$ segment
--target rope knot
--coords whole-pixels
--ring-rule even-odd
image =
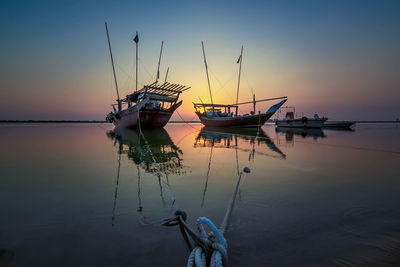
[[[180,217],[184,220],[182,221],[186,221],[187,217],[187,216],[186,212],[181,210],[176,210],[174,214],[176,216],[164,219],[162,225],[167,226],[175,226],[179,224],[180,222]]]

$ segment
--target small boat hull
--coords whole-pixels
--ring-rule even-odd
[[[270,112],[253,115],[246,115],[230,117],[217,117],[219,116],[210,117],[197,112],[197,114],[202,124],[208,127],[218,127],[249,128],[256,128],[263,125],[275,112]]]
[[[357,122],[351,121],[326,121],[323,126],[323,128],[334,128],[338,129],[339,128],[345,129],[349,129]]]
[[[125,115],[118,120],[113,122],[116,128],[139,128],[139,117],[140,119],[140,128],[161,128],[165,126],[168,122],[173,112],[165,112],[143,111],[134,111],[130,113]]]
[[[298,128],[319,128],[323,127],[324,123],[326,120],[326,118],[323,118],[319,119],[294,119],[278,120],[276,121],[276,125],[279,127]]]

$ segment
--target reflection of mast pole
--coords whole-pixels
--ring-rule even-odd
[[[210,170],[211,164],[212,154],[214,145],[214,141],[213,139],[211,148],[210,153],[208,165],[208,168],[206,176],[206,181],[203,193],[202,204],[201,202],[201,207],[203,207],[205,199],[205,196],[207,189],[208,182]]]
[[[238,142],[236,134],[234,137],[235,137],[235,149],[236,157],[236,161],[237,173],[239,177],[240,175],[239,169],[238,154]],[[241,193],[240,188],[238,193],[239,195],[239,200],[241,200]]]
[[[237,173],[239,176],[239,170],[238,155],[238,142],[236,134],[235,136],[235,145],[236,157],[236,161]]]
[[[138,207],[137,211],[140,212],[142,212],[143,208],[141,202],[141,178],[139,165],[137,165],[138,179]]]
[[[112,226],[114,226],[115,214],[116,205],[118,193],[119,178],[120,174],[120,168],[121,152],[121,147],[119,153],[118,166],[117,177],[115,191],[114,196],[114,200],[112,214]]]
[[[157,173],[158,180],[159,184],[160,191],[160,195],[163,205],[164,208],[165,206],[165,200],[163,194],[163,190],[161,182],[161,177],[160,173]]]

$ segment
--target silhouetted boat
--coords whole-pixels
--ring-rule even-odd
[[[116,104],[112,105],[113,111],[108,114],[106,118],[108,122],[113,123],[116,127],[131,128],[162,128],[167,124],[173,113],[182,103],[182,101],[178,101],[180,94],[184,91],[190,88],[183,85],[166,83],[167,75],[163,84],[158,84],[160,62],[162,53],[163,41],[161,45],[160,57],[158,63],[158,68],[156,81],[149,85],[144,86],[142,89],[138,90],[137,86],[138,64],[138,47],[137,45],[139,40],[137,32],[134,39],[136,46],[136,88],[134,92],[121,99],[119,93],[116,75],[114,65],[107,24],[106,22],[106,31],[114,77],[114,80],[117,93],[117,97]]]
[[[287,96],[260,100],[255,101],[255,96],[253,93],[253,101],[238,103],[238,99],[240,83],[240,78],[243,50],[243,45],[242,47],[240,56],[237,62],[238,64],[240,61],[236,103],[234,104],[216,104],[213,102],[210,83],[209,79],[208,70],[203,42],[202,41],[202,46],[207,78],[211,102],[212,103],[194,103],[195,112],[203,125],[207,126],[218,127],[240,127],[249,128],[262,126],[287,100]],[[283,100],[269,108],[265,113],[259,111],[257,115],[255,107],[257,102],[261,102],[275,100],[282,99]],[[253,110],[250,114],[238,115],[238,109],[239,105],[243,105],[245,104],[253,104]],[[235,109],[235,114],[233,113],[233,109]]]

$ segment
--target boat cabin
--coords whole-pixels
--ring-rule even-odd
[[[194,104],[195,112],[199,114],[208,116],[209,117],[233,117],[233,111],[234,109],[236,113],[239,106],[235,105],[214,104],[192,103]]]
[[[290,111],[291,112],[287,112],[285,118],[288,119],[294,119],[294,112]]]

